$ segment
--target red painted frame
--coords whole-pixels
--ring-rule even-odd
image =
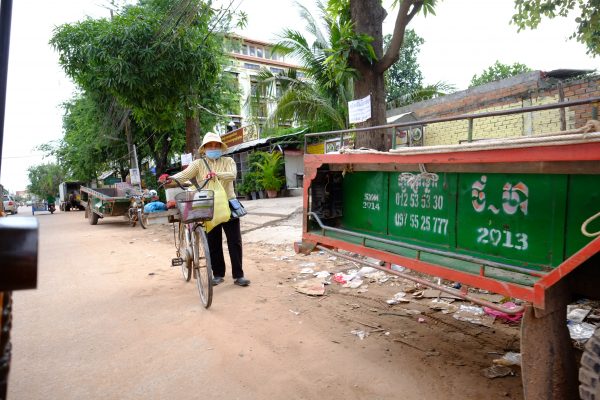
[[[309,202],[309,188],[317,173],[318,168],[325,164],[340,164],[344,165],[361,164],[433,164],[508,163],[551,161],[600,161],[600,142],[574,144],[468,151],[404,155],[389,153],[339,154],[316,155],[306,154],[304,158],[305,175],[303,193],[303,207],[304,213],[302,237],[304,241],[342,249],[403,266],[430,275],[459,282],[530,302],[537,308],[545,308],[547,290],[595,254],[600,252],[600,237],[596,238],[530,287],[496,280],[485,276],[470,274],[442,266],[359,245],[354,244],[308,232],[307,217]]]

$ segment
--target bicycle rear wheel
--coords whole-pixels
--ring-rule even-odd
[[[144,229],[146,229],[147,224],[146,215],[144,214],[142,209],[138,209],[137,212],[137,218],[139,222],[141,227]]]
[[[200,227],[191,232],[193,239],[194,269],[195,278],[201,301],[205,308],[209,308],[212,302],[213,289],[212,280],[213,276],[212,272],[212,268],[206,234],[202,228]]]
[[[181,265],[181,269],[182,275],[185,281],[190,281],[192,274],[193,255],[192,246],[192,241],[190,236],[190,232],[186,224],[179,222],[179,235],[177,251],[178,256],[182,257],[183,261]]]

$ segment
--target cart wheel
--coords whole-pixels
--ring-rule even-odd
[[[589,400],[600,399],[600,328],[597,328],[593,336],[588,341],[585,346],[584,352],[581,359],[581,366],[579,372],[579,382],[580,380],[579,393],[582,400]]]
[[[140,208],[137,211],[137,220],[139,221],[140,225],[143,229],[146,229],[147,225],[147,217]]]
[[[91,211],[90,212],[89,219],[89,223],[92,225],[97,225],[99,217],[95,212]]]

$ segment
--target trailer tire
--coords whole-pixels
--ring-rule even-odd
[[[95,212],[91,211],[90,212],[89,219],[89,223],[92,225],[97,225],[99,217]]]
[[[600,328],[597,328],[593,336],[587,341],[581,360],[581,366],[579,372],[579,379],[580,383],[579,390],[580,398],[583,400],[600,400]]]

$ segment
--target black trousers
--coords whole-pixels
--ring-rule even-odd
[[[216,277],[224,277],[226,270],[225,261],[223,253],[222,238],[222,231],[225,231],[232,268],[232,276],[234,280],[245,276],[242,267],[242,242],[240,226],[240,222],[238,218],[233,218],[227,222],[220,224],[212,229],[207,235],[208,242],[213,274]]]

